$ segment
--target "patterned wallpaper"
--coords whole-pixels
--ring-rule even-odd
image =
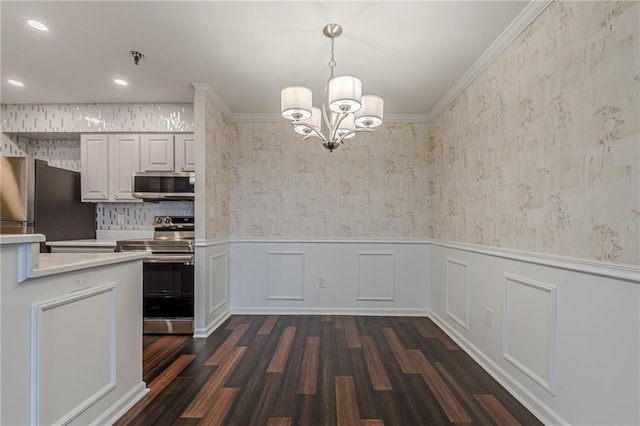
[[[206,146],[206,167],[205,182],[207,199],[205,205],[206,224],[205,233],[207,239],[222,239],[229,238],[231,234],[229,217],[230,199],[229,171],[230,157],[230,150],[233,135],[232,124],[210,100],[206,98],[205,110]]]
[[[628,264],[640,264],[640,77],[639,2],[555,2],[431,124],[428,142],[428,195],[429,235],[434,238]]]
[[[359,134],[331,154],[316,140],[303,141],[287,121],[273,122],[237,122],[231,158],[231,221],[232,235],[238,237],[361,237],[384,238],[425,238],[427,233],[426,198],[427,169],[426,124],[387,123],[371,134]]]
[[[154,131],[183,132],[193,132],[193,104],[175,104],[143,103],[141,104],[2,104],[1,109],[1,132],[148,132]]]

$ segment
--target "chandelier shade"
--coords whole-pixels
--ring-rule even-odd
[[[342,28],[337,24],[328,24],[323,30],[323,34],[331,40],[331,59],[329,63],[330,72],[320,108],[312,106],[312,93],[309,88],[301,86],[293,86],[285,87],[281,92],[281,113],[283,117],[291,122],[296,133],[303,135],[303,139],[316,138],[321,140],[323,146],[331,152],[340,146],[345,139],[353,138],[358,132],[373,132],[374,128],[383,124],[383,115],[384,103],[381,97],[373,95],[362,95],[362,82],[358,77],[351,75],[334,76],[334,68],[336,64],[334,57],[334,40],[342,34]]]
[[[348,75],[344,75],[330,79],[328,86],[328,99],[330,110],[339,113],[358,111],[361,107],[362,87],[362,83],[360,79],[354,76]]]
[[[337,130],[337,137],[343,136],[343,139],[349,139],[355,137],[355,133],[356,127],[353,114],[348,114],[340,124]]]
[[[312,107],[312,113],[310,118],[299,120],[297,124],[294,127],[295,132],[303,135],[307,135],[313,132],[311,129],[313,127],[320,129],[321,127],[322,113],[320,109],[316,107]]]
[[[380,126],[383,122],[383,118],[384,102],[382,98],[374,95],[364,95],[361,99],[362,108],[354,114],[355,124],[359,127],[373,128]]]
[[[312,91],[306,87],[300,86],[289,86],[281,90],[281,112],[284,118],[291,120],[298,120],[310,118],[312,114]]]

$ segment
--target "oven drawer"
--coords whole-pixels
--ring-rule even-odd
[[[143,316],[146,318],[193,318],[194,312],[193,301],[193,297],[184,297],[182,298],[145,298],[143,304]]]

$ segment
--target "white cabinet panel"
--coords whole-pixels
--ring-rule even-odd
[[[171,134],[143,134],[141,137],[140,147],[142,171],[174,171],[174,136]]]
[[[177,134],[175,137],[175,171],[180,172],[195,172],[195,160],[194,153],[195,139],[193,134]]]
[[[139,135],[135,134],[109,135],[110,167],[109,166],[110,198],[114,201],[134,201],[139,200],[132,196],[132,173],[140,170],[140,150]]]
[[[107,135],[101,134],[96,135],[81,135],[81,162],[82,166],[81,181],[81,195],[82,201],[107,201],[109,197],[108,172],[108,139]]]

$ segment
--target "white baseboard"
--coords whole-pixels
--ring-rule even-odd
[[[499,366],[490,358],[470,342],[461,335],[436,313],[428,309],[427,316],[432,320],[472,358],[477,363],[513,396],[529,410],[534,415],[545,424],[570,424],[560,416],[553,410],[541,401]]]
[[[195,328],[193,338],[206,338],[212,333],[225,321],[230,317],[231,313],[228,307],[227,308],[204,328]]]
[[[425,309],[405,309],[383,308],[317,308],[313,307],[299,308],[277,307],[254,307],[250,308],[236,307],[231,307],[231,314],[248,315],[350,315],[373,316],[411,316],[426,317],[429,312]]]
[[[119,419],[140,400],[149,392],[145,382],[141,381],[108,409],[91,424],[99,425],[103,424],[109,426],[113,424]]]

